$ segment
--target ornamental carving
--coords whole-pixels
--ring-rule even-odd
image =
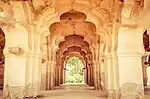
[[[28,3],[29,1],[29,5],[33,13],[37,15],[41,14],[42,13],[46,11],[44,10],[46,10],[54,5],[54,4],[56,0],[39,0],[37,3],[37,0],[29,0]]]
[[[144,0],[134,0],[134,4],[132,8],[131,16],[134,18],[135,18],[139,17],[143,9],[144,5]]]
[[[144,90],[142,88],[143,85],[142,84],[130,83],[124,83],[120,89],[120,98],[123,99],[143,99],[144,94]]]
[[[10,1],[11,0],[0,0],[4,3],[8,3],[9,5]]]
[[[4,99],[27,99],[25,98],[29,99],[27,98],[32,99],[36,99],[37,95],[36,97],[33,93],[35,89],[33,88],[32,84],[29,83],[29,84],[24,87],[25,86],[9,86],[8,84],[4,86],[6,87],[4,89],[6,90],[3,91],[3,95]]]
[[[5,12],[10,14],[11,16],[13,12],[11,7],[10,2],[9,0],[0,0],[0,12]]]
[[[23,49],[22,49],[19,47],[9,47],[8,50],[9,52],[15,55],[18,55],[23,54]]]
[[[5,87],[5,89],[3,93],[4,98],[7,99],[23,99],[24,97],[24,87],[22,86],[9,86],[8,83]]]

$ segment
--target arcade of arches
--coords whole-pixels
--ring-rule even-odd
[[[15,99],[23,99],[23,97],[35,97],[39,95],[41,90],[54,90],[56,86],[60,86],[64,84],[66,78],[65,75],[66,68],[65,67],[67,61],[72,57],[77,57],[84,63],[84,79],[86,84],[94,87],[95,90],[100,90],[107,93],[109,98],[119,99],[118,97],[129,99],[136,99],[137,96],[140,99],[144,99],[144,86],[147,86],[147,78],[150,79],[150,76],[147,72],[147,67],[150,63],[148,59],[150,46],[149,44],[150,24],[149,20],[150,14],[150,0],[0,0],[0,49],[0,87],[3,88],[4,97]],[[130,96],[126,93],[131,93]],[[131,92],[132,88],[135,90]]]

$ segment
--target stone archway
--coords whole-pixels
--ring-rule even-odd
[[[92,46],[96,46],[96,36],[97,36],[96,32],[96,28],[94,24],[84,20],[86,19],[86,15],[84,13],[73,10],[70,11],[65,13],[60,16],[60,22],[53,23],[50,27],[50,31],[51,33],[49,39],[50,39],[50,43],[49,45],[53,54],[53,56],[50,61],[54,62],[53,63],[51,68],[51,72],[54,72],[55,69],[55,74],[51,74],[52,77],[49,78],[51,78],[51,82],[50,86],[59,85],[60,83],[60,79],[62,79],[63,78],[59,77],[60,75],[59,71],[63,69],[62,64],[65,64],[63,63],[66,59],[66,57],[73,53],[76,55],[75,53],[79,53],[84,59],[87,59],[86,62],[87,65],[92,65],[90,66],[86,66],[91,68],[88,69],[90,73],[89,84],[93,86],[93,85],[97,86],[93,83],[95,82],[96,83],[96,77],[94,77],[94,70],[96,70],[94,66],[95,65],[97,65],[93,62],[95,62],[96,52],[95,53],[96,48]],[[57,81],[55,78],[55,82],[54,83],[52,79],[53,77],[57,78]],[[64,38],[63,41],[59,41],[58,42],[59,38]],[[56,56],[56,60],[55,58]]]
[[[62,78],[58,72],[61,68],[63,62],[69,54],[74,54],[71,47],[72,41],[67,45],[63,47],[60,43],[64,42],[66,37],[72,35],[78,35],[83,37],[85,42],[81,42],[81,45],[74,40],[75,46],[73,49],[76,49],[76,52],[84,58],[87,62],[87,68],[89,76],[88,83],[98,88],[100,84],[101,77],[99,77],[100,72],[99,68],[102,62],[105,68],[106,69],[101,72],[105,72],[105,86],[104,86],[109,94],[116,93],[123,84],[128,82],[132,83],[142,84],[141,62],[141,58],[139,54],[143,50],[138,47],[142,45],[140,36],[141,30],[137,21],[139,14],[134,10],[137,9],[139,13],[143,6],[143,0],[134,0],[134,2],[130,2],[129,0],[109,0],[64,0],[43,0],[27,0],[19,1],[21,0],[14,1],[8,0],[8,2],[0,2],[4,5],[0,5],[2,11],[7,12],[3,15],[4,19],[1,23],[5,25],[3,28],[5,30],[7,37],[7,46],[5,46],[5,54],[7,57],[7,66],[8,68],[6,72],[7,76],[5,80],[8,82],[4,83],[9,86],[13,90],[9,90],[10,94],[14,92],[14,90],[18,92],[19,96],[23,97],[24,90],[31,94],[28,96],[37,96],[39,90],[40,80],[40,73],[41,63],[43,63],[47,69],[45,70],[46,78],[46,88],[43,88],[49,90],[57,83],[53,81],[56,75],[60,78]],[[134,75],[127,75],[126,72],[131,71],[132,73],[132,69],[135,70]],[[24,52],[20,55],[15,55],[14,53],[20,53],[20,48]],[[138,40],[133,41],[132,38],[133,37],[137,38]],[[6,23],[9,29],[5,28]],[[62,58],[55,58],[61,55]],[[16,22],[12,21],[15,17]],[[18,13],[19,9],[22,13]],[[10,14],[11,18],[6,14]],[[82,43],[86,44],[82,47]],[[8,74],[13,73],[13,76]],[[141,92],[142,88],[138,91]],[[131,46],[135,44],[135,47]],[[127,62],[127,65],[123,64]],[[16,72],[12,72],[13,69]],[[21,79],[17,79],[18,76]],[[60,52],[57,50],[61,49]],[[18,75],[20,72],[21,76]],[[59,44],[62,46],[60,48]]]
[[[81,58],[74,56],[72,57],[70,57],[70,58],[66,60],[66,65],[64,66],[65,68],[65,73],[64,71],[65,75],[64,79],[65,77],[64,81],[65,79],[65,84],[85,84],[84,77],[85,79],[84,69],[85,67],[82,61],[81,59],[80,61]]]

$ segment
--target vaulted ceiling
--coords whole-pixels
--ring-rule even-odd
[[[67,36],[70,35],[77,34],[75,35],[80,35],[85,38],[88,38],[89,40],[90,41],[86,41],[90,44],[92,43],[95,44],[96,32],[96,26],[91,22],[86,21],[86,15],[84,13],[73,10],[70,11],[65,13],[63,13],[60,17],[60,22],[53,23],[50,27],[51,39],[50,37],[51,41],[51,44],[54,45],[55,45],[55,42],[59,42],[59,38],[65,37],[63,38],[66,39],[67,39]]]
[[[81,61],[86,61],[88,63],[92,61],[92,53],[89,47],[89,46],[88,42],[84,41],[84,37],[83,36],[72,34],[74,35],[69,35],[65,37],[65,41],[60,42],[59,44],[59,48],[56,53],[56,60],[57,66],[64,66],[62,65],[65,61],[66,60],[70,57],[75,56],[79,57],[83,60]]]

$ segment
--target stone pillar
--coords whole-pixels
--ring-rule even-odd
[[[61,66],[59,66],[59,79],[58,80],[60,86],[61,83]]]
[[[94,71],[93,66],[94,65],[90,64],[90,86],[94,86]]]
[[[101,69],[101,66],[100,61],[99,59],[97,63],[98,65],[97,69],[98,68],[99,68],[97,72],[98,76],[97,79],[98,77],[98,89],[101,90],[102,89],[101,80],[101,71],[100,73]]]
[[[34,53],[33,60],[33,64],[32,73],[33,81],[32,79],[33,89],[33,96],[35,96],[39,95],[41,80],[41,75],[40,62],[41,61],[40,54],[38,53]]]
[[[114,78],[114,89],[117,90],[119,89],[119,72],[118,59],[117,55],[115,55],[117,54],[113,55],[112,64],[113,62],[112,66],[113,64],[113,70],[114,76],[113,74]]]
[[[116,97],[114,98],[118,97],[119,91],[119,87],[120,89],[119,84],[119,71],[117,57],[115,53],[115,55],[113,54],[107,54],[106,56],[105,54],[104,63],[105,67],[104,68],[105,73],[103,74],[105,78],[102,77],[103,80],[102,81],[104,82],[103,86],[104,84],[103,90],[106,91],[107,89],[109,97],[109,98]],[[101,72],[103,72],[102,70]]]
[[[26,72],[26,76],[25,91],[25,97],[35,97],[39,95],[38,91],[39,92],[40,91],[41,81],[41,69],[40,65],[41,66],[40,62],[41,58],[40,59],[40,54],[34,53],[28,53],[27,58]]]
[[[52,60],[50,66],[51,70],[50,68],[50,90],[53,90],[54,89],[55,81],[55,62],[56,61]]]
[[[27,57],[26,57],[28,49],[28,40],[27,42],[28,37],[28,33],[24,27],[19,24],[15,24],[15,28],[9,27],[6,29],[7,28],[2,28],[5,34],[5,42],[6,42],[4,50],[5,59],[4,82],[4,88],[3,93],[4,91],[4,97],[6,98],[17,99],[15,98],[23,99],[23,98],[25,95],[24,90],[25,90],[26,66],[27,65],[26,63]]]
[[[145,64],[144,63],[144,62],[148,62],[147,57],[149,56],[143,56],[142,59],[142,65],[143,77],[143,85],[146,86],[147,86],[148,77],[147,76],[147,68]]]
[[[49,90],[50,88],[50,74],[51,74],[50,70],[50,66],[51,62],[49,60],[46,65],[46,90]]]
[[[65,83],[63,81],[64,70],[63,67],[60,67],[61,71],[59,72],[61,72],[60,75],[60,84],[61,84]]]
[[[94,79],[95,86],[96,91],[97,90],[101,89],[100,78],[100,65],[98,59],[95,63],[95,65],[94,69],[95,69],[94,73],[94,77],[95,81]]]
[[[46,70],[47,62],[43,63],[42,63],[41,67],[42,68],[41,71],[42,69],[41,77],[42,75],[41,80],[41,90],[46,90]]]
[[[63,76],[63,83],[67,82],[66,81],[66,69],[64,67]]]
[[[101,83],[100,81],[102,89],[102,90],[106,90],[105,87],[106,87],[105,82],[105,68],[104,61],[104,57],[101,57],[100,64],[101,65],[100,68],[100,75]]]
[[[86,65],[83,70],[84,70],[84,83],[87,83],[87,70]]]
[[[91,82],[90,78],[91,79],[90,73],[91,75],[90,70],[91,72],[90,67],[88,64],[88,85],[92,85],[91,84],[90,80]]]
[[[92,68],[93,68],[93,73],[92,76],[91,76],[93,79],[94,80],[94,89],[97,90],[98,86],[97,84],[99,84],[97,83],[97,76],[99,76],[97,75],[97,62],[95,61],[93,62]],[[93,76],[93,77],[92,76]]]
[[[55,78],[54,76],[55,80],[55,86],[59,86],[59,67],[57,65],[55,68]]]
[[[25,87],[25,75],[26,61],[26,57],[24,56],[14,56],[9,53],[6,54],[5,52],[5,63],[4,78],[4,88],[3,93],[4,91],[4,97],[14,99],[18,98],[23,99],[23,98],[25,95],[24,91]]]
[[[121,96],[126,98],[130,98],[130,96],[126,95],[125,97],[125,93],[129,93],[132,95],[132,99],[136,99],[137,98],[133,98],[136,92],[137,95],[136,95],[139,99],[143,99],[144,94],[143,89],[143,83],[142,66],[142,62],[141,57],[142,59],[142,54],[139,53],[142,53],[144,49],[143,44],[143,30],[139,28],[128,28],[127,30],[121,31],[120,29],[120,32],[118,36],[118,54],[119,72],[119,76],[121,92]],[[134,92],[130,93],[130,91],[128,90],[132,90],[129,88],[133,88],[134,86],[135,88]]]
[[[118,98],[120,93],[119,92],[120,85],[119,87],[120,84],[119,79],[119,68],[118,61],[118,57],[116,53],[112,53],[112,62],[113,76],[113,88],[114,89],[110,90],[110,95],[113,95],[113,97]]]
[[[88,78],[89,82],[88,80],[90,87],[91,85],[91,68],[89,64],[88,66]]]
[[[57,74],[58,70],[57,69],[57,65],[55,68],[55,72],[54,72],[55,74],[54,81],[55,79],[54,83],[55,81],[55,86],[57,86]]]
[[[109,91],[113,90],[114,86],[113,81],[113,73],[114,75],[113,70],[113,69],[112,65],[113,67],[112,62],[112,55],[110,54],[106,55],[105,55],[104,61],[105,67],[105,78],[106,82],[105,80],[106,89]]]
[[[89,84],[88,79],[89,79],[88,76],[88,66],[86,69],[86,84]]]
[[[46,68],[46,90],[50,90],[51,88],[51,63],[52,65],[51,60],[52,62],[51,57],[51,51],[52,49],[50,45],[50,36],[47,36],[46,40],[47,38],[47,58],[48,60]]]
[[[26,70],[26,81],[25,79],[26,84],[25,82],[26,89],[25,93],[27,97],[33,96],[33,89],[32,91],[33,87],[33,83],[32,85],[33,77],[32,73],[33,71],[33,55],[34,57],[33,52],[29,52],[27,55],[27,59],[26,63],[27,61]]]
[[[59,87],[60,83],[60,67],[58,67],[58,74],[57,78],[58,76],[57,80],[58,78],[57,83],[59,84],[57,84]]]

